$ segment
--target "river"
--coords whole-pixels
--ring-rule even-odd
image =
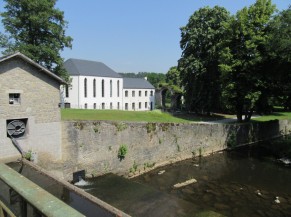
[[[80,187],[81,188],[133,216],[206,216],[265,217],[280,217],[291,216],[291,167],[279,163],[273,158],[251,147],[246,147],[230,152],[221,152],[205,157],[198,157],[163,167],[152,171],[130,180],[111,174],[86,180],[86,185]],[[173,185],[194,178],[197,182],[187,186],[174,190]],[[160,170],[165,172],[159,176]]]

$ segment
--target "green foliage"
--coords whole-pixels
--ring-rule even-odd
[[[146,125],[147,133],[150,133],[155,131],[156,129],[156,123],[147,123]]]
[[[27,0],[23,1],[7,0],[3,1],[7,4],[4,6],[5,12],[1,13],[3,26],[10,40],[4,44],[6,54],[12,52],[19,51],[56,74],[68,80],[68,76],[63,67],[63,60],[59,53],[66,47],[72,48],[72,38],[65,35],[65,30],[67,27],[67,23],[64,19],[64,13],[58,9],[55,8],[56,0]]]
[[[155,166],[155,162],[151,163],[147,162],[148,163],[144,163],[144,170],[146,170],[148,168],[153,168]]]
[[[134,160],[133,166],[130,168],[130,171],[131,173],[135,173],[137,171],[138,167],[138,166]]]
[[[75,122],[74,125],[75,128],[80,130],[84,130],[83,129],[85,125],[85,123],[81,122]]]
[[[126,126],[128,125],[122,122],[115,122],[114,124],[118,132],[122,131],[126,129],[127,129],[128,126]]]
[[[169,85],[173,85],[179,88],[180,90],[181,88],[181,78],[180,73],[177,67],[178,66],[174,66],[169,69],[169,70],[166,74],[166,81]]]
[[[25,152],[24,157],[26,160],[30,161],[32,158],[32,150],[27,150],[29,151]]]
[[[93,129],[95,133],[101,132],[100,131],[100,122],[93,122],[93,127],[94,125]]]
[[[128,151],[128,149],[126,145],[124,144],[122,144],[119,148],[118,153],[118,157],[120,160],[120,161],[124,159]]]
[[[275,9],[270,0],[257,0],[255,4],[252,5],[248,8],[244,8],[238,12],[226,25],[228,39],[225,41],[221,50],[220,61],[221,81],[221,85],[223,88],[222,95],[224,103],[232,110],[236,111],[238,121],[242,121],[245,113],[245,121],[249,121],[255,109],[256,104],[262,96],[262,92],[268,88],[267,85],[266,77],[262,75],[261,67],[265,57],[265,43],[268,37],[268,24]]]
[[[220,87],[219,78],[220,76],[218,68],[219,51],[221,48],[221,42],[227,37],[226,33],[225,24],[230,18],[229,12],[224,8],[216,6],[214,8],[206,7],[200,9],[194,12],[190,18],[186,26],[180,28],[181,30],[181,37],[180,46],[182,50],[182,56],[178,62],[178,69],[181,75],[181,79],[185,89],[185,95],[186,105],[188,109],[200,113],[209,113],[212,111],[218,110],[220,106]]]

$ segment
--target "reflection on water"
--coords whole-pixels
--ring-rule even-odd
[[[269,217],[291,216],[291,168],[277,164],[275,161],[264,157],[253,157],[253,152],[240,150],[238,152],[215,154],[207,157],[188,160],[168,166],[157,169],[134,179],[128,180],[111,174],[88,180],[93,184],[87,187],[83,186],[85,190],[124,211],[134,216],[195,216],[199,213],[205,211],[210,211],[227,216],[243,217],[250,216],[271,216]],[[185,181],[194,178],[199,182],[174,190],[173,185],[177,183]],[[158,175],[161,170],[165,170],[164,174]],[[279,203],[275,202],[276,197],[279,197]]]

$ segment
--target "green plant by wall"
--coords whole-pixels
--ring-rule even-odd
[[[167,131],[169,127],[169,123],[161,123],[160,126],[163,132]]]
[[[93,122],[93,129],[95,133],[101,132],[100,131],[100,122]]]
[[[159,144],[163,143],[162,142],[162,139],[160,137],[159,139]]]
[[[116,128],[117,131],[119,132],[124,130],[128,128],[127,124],[126,124],[122,122],[115,122],[114,124]]]
[[[227,147],[232,148],[236,146],[236,132],[235,131],[231,131],[229,135],[228,136],[227,141],[226,144],[227,142]]]
[[[81,130],[84,128],[85,124],[86,123],[79,122],[75,122],[74,125],[75,128]]]
[[[150,133],[155,131],[156,129],[156,123],[147,123],[146,125],[147,133]]]
[[[133,166],[130,168],[129,172],[130,170],[130,173],[135,173],[137,171],[138,167],[138,166],[134,160]]]
[[[126,145],[124,144],[122,144],[119,148],[118,153],[118,157],[120,160],[120,161],[124,159],[128,151],[128,149]]]
[[[32,150],[28,150],[28,152],[25,152],[24,157],[26,160],[30,161],[32,158]]]
[[[147,162],[148,163],[144,163],[144,170],[148,169],[146,168],[151,168],[155,166],[155,162],[151,163]]]

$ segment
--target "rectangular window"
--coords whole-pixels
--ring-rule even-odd
[[[84,106],[86,110],[87,108],[87,103],[85,103],[85,105]]]
[[[141,97],[141,91],[139,91],[139,97]]]
[[[94,109],[96,109],[96,103],[94,103],[93,106]]]
[[[125,91],[125,97],[128,97],[128,91]]]
[[[135,97],[135,91],[132,91],[132,97]]]
[[[102,103],[102,109],[105,109],[105,103]]]
[[[153,96],[153,91],[150,91],[150,96]]]
[[[125,110],[128,110],[128,103],[125,103]]]
[[[139,109],[141,109],[142,105],[141,101],[140,103],[139,101]]]
[[[20,93],[10,93],[9,96],[9,104],[19,105],[21,102]]]
[[[145,109],[147,109],[148,105],[146,101],[145,104]]]
[[[65,85],[65,97],[68,98],[69,96],[69,85]]]
[[[145,95],[147,98],[147,91],[145,91]]]
[[[120,102],[118,102],[117,107],[118,111],[120,108]]]
[[[113,109],[113,106],[111,101],[110,105],[110,109]]]
[[[132,103],[132,110],[135,110],[135,103]]]

